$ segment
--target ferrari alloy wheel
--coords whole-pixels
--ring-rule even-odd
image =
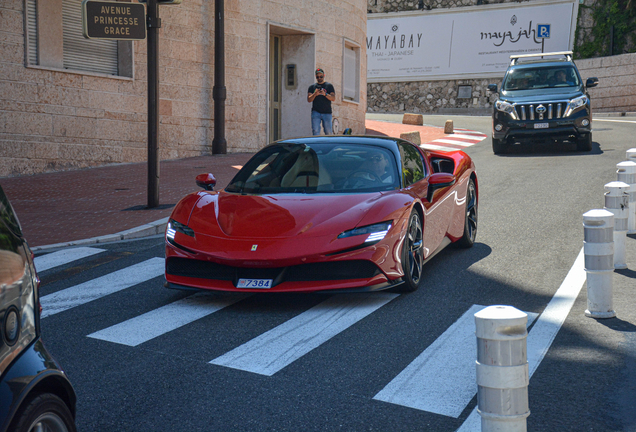
[[[18,432],[75,432],[76,429],[72,414],[66,404],[56,395],[49,393],[43,393],[31,399],[21,411],[15,421],[14,427],[9,429]]]
[[[422,274],[423,260],[423,245],[422,226],[419,213],[414,209],[409,218],[409,223],[403,246],[402,261],[402,266],[404,274],[404,284],[401,290],[407,292],[412,292],[417,290]]]
[[[459,247],[469,248],[473,246],[475,241],[477,229],[478,215],[478,206],[476,189],[475,184],[473,179],[471,179],[468,185],[466,196],[466,210],[463,236],[457,243]]]

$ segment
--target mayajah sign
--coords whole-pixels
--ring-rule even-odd
[[[487,6],[446,9],[441,12],[384,14],[376,19],[377,14],[369,14],[367,22],[367,68],[368,82],[383,82],[502,76],[510,62],[509,55],[572,50],[578,4],[570,0],[563,1],[537,2],[514,7],[509,3]]]

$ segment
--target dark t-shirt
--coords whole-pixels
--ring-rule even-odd
[[[327,97],[322,95],[318,95],[314,99],[312,103],[312,110],[322,114],[328,114],[332,113],[331,102]],[[327,94],[335,93],[333,85],[325,81],[323,84],[314,83],[309,87],[308,92],[309,94],[313,94],[317,88],[322,88],[326,89]]]

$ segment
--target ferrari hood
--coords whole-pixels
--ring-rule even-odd
[[[338,233],[355,227],[373,205],[382,195],[381,193],[357,194],[322,194],[318,195],[304,194],[281,194],[265,196],[239,195],[222,192],[206,195],[197,201],[187,225],[197,233],[226,236],[234,238],[283,238],[296,236],[302,234],[309,237]]]

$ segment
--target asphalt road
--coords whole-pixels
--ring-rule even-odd
[[[87,431],[453,431],[465,427],[477,400],[452,365],[461,353],[442,340],[456,341],[453,332],[476,305],[512,304],[538,320],[574,265],[583,245],[582,213],[603,206],[604,184],[616,180],[616,166],[634,144],[635,117],[600,117],[594,120],[594,147],[591,153],[579,153],[570,148],[515,149],[510,155],[494,156],[489,138],[465,150],[476,162],[480,196],[477,244],[469,251],[449,247],[426,264],[421,289],[411,294],[376,293],[369,296],[260,294],[242,297],[174,291],[162,288],[163,238],[98,245],[101,252],[41,271],[43,304],[42,332],[45,344],[69,374],[78,394],[78,427]],[[528,431],[636,431],[636,300],[631,292],[636,288],[636,237],[627,238],[627,270],[614,273],[615,319],[597,320],[585,317],[587,288],[583,287],[553,341],[544,341],[549,349],[530,379]],[[258,349],[254,342],[278,332],[281,340],[303,330],[302,319],[315,319],[317,327],[330,325],[312,314],[318,310],[344,310],[352,321],[305,353],[276,367],[264,360],[275,348]],[[421,366],[429,375],[413,398],[438,408],[437,412],[384,401],[377,396],[413,362],[425,358]],[[490,133],[489,117],[427,116],[424,123],[441,126],[450,118],[457,127]],[[462,395],[452,415],[433,395],[448,384]],[[257,353],[242,364],[231,356],[241,348]],[[87,293],[95,287],[114,292],[92,299]],[[54,303],[55,296],[74,286],[64,303]]]

